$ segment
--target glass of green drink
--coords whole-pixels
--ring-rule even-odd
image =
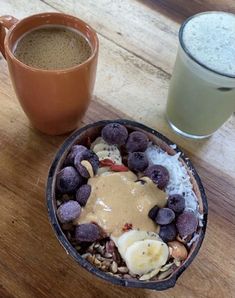
[[[179,32],[179,48],[170,84],[168,96],[166,114],[168,122],[174,131],[184,136],[198,139],[208,137],[214,133],[232,114],[235,110],[235,15],[230,13],[220,12],[205,12],[193,16],[186,20],[182,25]]]

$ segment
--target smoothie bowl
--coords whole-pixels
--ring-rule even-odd
[[[78,130],[69,137],[60,148],[56,155],[49,172],[47,188],[47,205],[50,221],[57,238],[66,251],[70,255],[83,267],[95,275],[114,284],[131,287],[163,290],[174,286],[178,278],[189,265],[197,254],[204,238],[207,221],[207,199],[200,179],[191,162],[177,146],[157,132],[139,123],[127,120],[118,120],[112,121],[106,120],[91,124]]]

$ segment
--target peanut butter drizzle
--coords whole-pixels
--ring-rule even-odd
[[[135,229],[157,232],[158,228],[154,222],[148,217],[148,212],[154,205],[158,205],[160,207],[164,207],[167,201],[166,194],[162,191],[149,179],[145,177],[146,184],[141,184],[141,182],[134,182],[137,180],[137,176],[129,171],[127,172],[107,172],[95,177],[89,179],[87,183],[91,185],[92,190],[86,206],[82,210],[81,216],[79,218],[76,222],[76,224],[83,223],[95,222],[106,231],[108,235],[119,236],[123,233],[122,229],[126,223],[132,224],[134,230]]]

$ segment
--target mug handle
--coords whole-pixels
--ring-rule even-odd
[[[18,22],[18,19],[17,19],[12,16],[8,15],[5,15],[0,17],[0,51],[4,57],[5,58],[6,58],[5,53],[4,42],[6,34],[6,30],[4,29],[9,29],[15,24]]]

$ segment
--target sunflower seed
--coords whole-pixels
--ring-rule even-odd
[[[112,258],[112,254],[111,253],[105,252],[104,257],[107,258]]]
[[[111,254],[114,252],[115,248],[115,243],[111,240],[107,242],[106,243],[106,252],[110,253]]]
[[[96,258],[94,260],[94,265],[99,266],[101,266],[101,262]]]
[[[92,257],[90,253],[85,253],[81,255],[83,256],[82,257],[85,259],[87,259],[89,255],[91,257]]]
[[[106,272],[110,275],[113,276],[115,275],[111,272]]]
[[[112,273],[116,273],[118,268],[117,264],[114,260],[113,263],[112,263],[110,268],[112,272]]]
[[[109,271],[108,270],[107,266],[102,265],[101,268],[101,270],[105,271]]]
[[[105,251],[103,246],[99,246],[97,249],[97,252],[101,254],[102,255],[103,255]]]
[[[174,258],[174,263],[178,268],[181,264],[181,262],[179,260],[175,259]]]
[[[62,225],[62,229],[64,230],[68,230],[72,229],[73,225],[72,223],[66,223]]]
[[[93,264],[95,258],[94,254],[93,257],[91,254],[87,256],[86,260]]]
[[[100,255],[96,255],[96,258],[100,261],[104,261],[106,259]]]
[[[107,259],[106,259],[102,262],[102,266],[103,265],[107,267],[109,267],[112,261]]]
[[[119,265],[121,265],[122,261],[121,257],[116,249],[112,254],[112,257],[115,262]]]
[[[59,207],[62,203],[62,201],[58,200],[56,202],[57,207]]]
[[[88,247],[87,252],[93,253],[94,251],[94,243]]]
[[[132,276],[128,274],[124,274],[123,277],[124,278],[128,279],[132,279]]]
[[[65,201],[69,201],[70,199],[70,197],[66,194],[64,194],[62,198],[64,202]]]
[[[71,242],[72,237],[70,232],[67,232],[67,235],[66,235],[69,241],[70,240]]]
[[[119,267],[117,268],[118,272],[122,273],[123,274],[130,272],[128,271],[130,270],[126,267],[122,266],[123,267]]]

